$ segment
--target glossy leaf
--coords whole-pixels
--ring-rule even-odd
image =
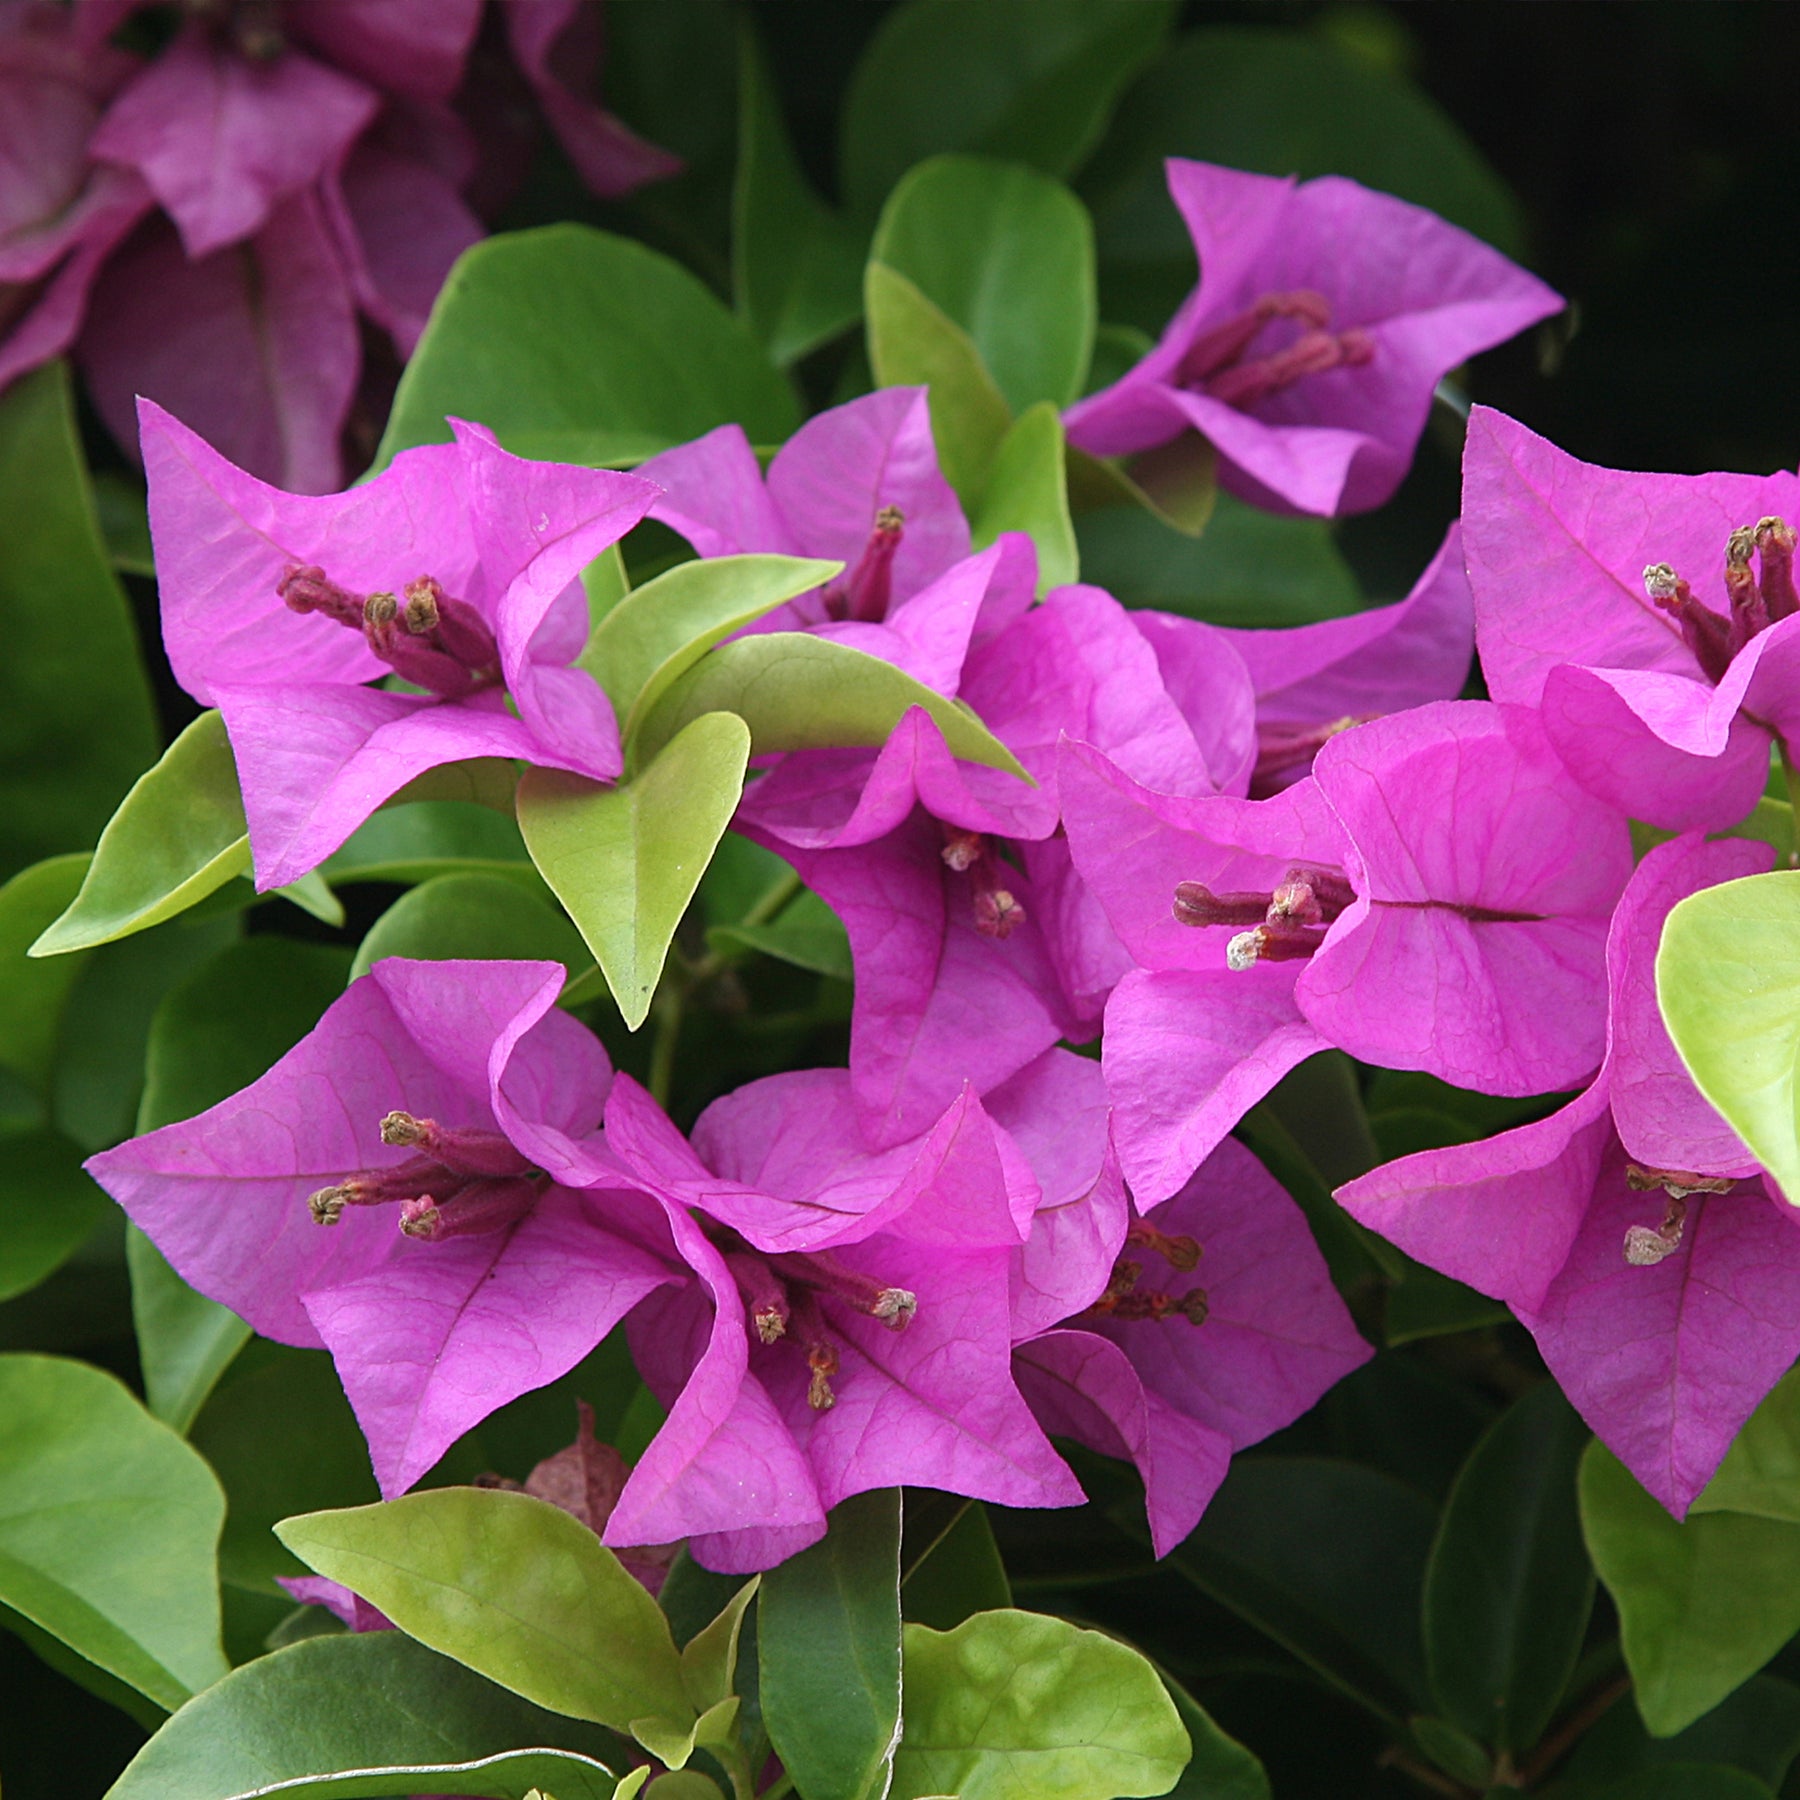
[[[350,973],[352,978],[365,973],[380,959],[394,955],[426,960],[513,959],[560,961],[572,977],[592,968],[593,959],[563,912],[548,901],[540,887],[535,895],[512,877],[487,873],[461,873],[438,876],[412,889],[378,918],[359,946]]]
[[[1065,442],[1060,416],[1052,404],[1043,401],[1031,407],[1013,424],[997,452],[971,533],[975,548],[984,548],[1006,530],[1025,531],[1032,539],[1038,554],[1038,593],[1079,580],[1079,552],[1070,510],[1065,470]]]
[[[606,1733],[541,1710],[395,1631],[309,1639],[252,1662],[182,1708],[135,1757],[106,1800],[333,1800],[447,1791],[476,1800],[524,1800],[535,1789],[563,1800],[605,1800],[615,1792],[608,1759],[617,1762],[617,1749]]]
[[[156,755],[158,736],[151,693],[129,608],[100,535],[93,497],[80,449],[69,375],[63,363],[53,363],[24,376],[0,396],[0,491],[6,556],[0,560],[0,616],[6,620],[6,653],[0,667],[0,876],[6,876],[48,855],[90,844],[129,785]]]
[[[1422,1495],[1400,1482],[1356,1463],[1270,1456],[1236,1462],[1193,1535],[1168,1559],[1175,1568],[1370,1710],[1390,1719],[1428,1707],[1419,1611],[1426,1565],[1436,1524],[1435,1511]]]
[[[53,960],[29,959],[28,948],[74,899],[90,861],[84,853],[53,858],[22,871],[0,888],[0,1065],[41,1096],[47,1092],[55,1057],[62,1011],[84,960],[79,956]]]
[[[1425,1648],[1433,1693],[1442,1712],[1471,1736],[1499,1750],[1524,1751],[1534,1745],[1547,1727],[1575,1667],[1592,1607],[1594,1578],[1584,1545],[1575,1489],[1577,1467],[1590,1433],[1553,1383],[1545,1381],[1514,1404],[1483,1436],[1451,1491],[1428,1566],[1424,1591]]]
[[[750,729],[730,712],[707,710],[677,731],[641,772],[619,786],[605,787],[558,771],[532,769],[520,784],[519,815],[523,833],[541,872],[575,921],[605,975],[628,1026],[635,1030],[646,1018],[675,930],[738,803],[751,745]]]
[[[211,710],[197,717],[131,789],[101,835],[91,866],[73,903],[33,944],[30,954],[43,957],[108,943],[173,917],[250,868],[250,854],[235,765],[221,715]]]
[[[475,872],[508,875],[535,889],[538,884],[513,815],[516,778],[508,766],[502,813],[485,806],[449,801],[406,803],[376,812],[322,868],[328,879],[340,884],[369,881],[421,882],[442,874]]]
[[[448,416],[480,420],[518,455],[588,464],[629,464],[734,420],[757,442],[780,442],[799,423],[794,394],[752,335],[687,269],[640,243],[581,225],[560,224],[487,238],[463,255],[440,292],[428,328],[403,375],[377,459],[379,467],[402,447],[449,440]]]
[[[707,934],[708,947],[728,953],[746,951],[764,954],[812,972],[847,981],[853,977],[853,965],[847,932],[840,919],[822,899],[805,889],[767,923],[744,923],[709,927]]]
[[[1010,409],[1020,412],[1043,400],[1060,409],[1079,397],[1093,349],[1096,320],[1093,232],[1084,207],[1061,183],[1019,164],[959,155],[932,157],[911,170],[887,198],[871,249],[871,258],[905,277],[943,314],[966,332]]]
[[[1163,1681],[1192,1746],[1192,1756],[1174,1787],[1169,1790],[1170,1800],[1272,1800],[1270,1781],[1260,1761],[1250,1750],[1222,1730],[1184,1688],[1164,1674]]]
[[[734,712],[750,726],[752,755],[817,747],[880,747],[909,707],[921,707],[932,717],[954,756],[1027,778],[1014,756],[966,707],[937,695],[894,665],[839,642],[802,633],[778,632],[741,639],[719,647],[674,685],[644,726],[636,747],[640,759],[654,754],[693,720],[713,711]]]
[[[643,719],[672,684],[716,644],[746,624],[839,574],[843,565],[833,561],[758,554],[692,560],[679,564],[629,593],[597,626],[577,663],[597,679],[613,704],[623,739],[629,743]]]
[[[1168,1793],[1188,1761],[1192,1745],[1156,1670],[1130,1646],[1056,1618],[1016,1611],[980,1613],[948,1634],[914,1624],[905,1626],[905,1731],[895,1763],[891,1800],[950,1794],[962,1800],[1006,1800],[1025,1793],[1037,1800],[1096,1800]]]
[[[1259,628],[1303,624],[1360,610],[1363,600],[1356,578],[1338,551],[1325,521],[1276,517],[1221,493],[1203,535],[1196,539],[1173,531],[1143,509],[1115,506],[1082,515],[1076,528],[1086,576],[1130,606],[1155,608],[1226,625]]]
[[[646,1715],[678,1720],[692,1718],[667,1622],[655,1603],[589,1529],[560,1509],[526,1495],[490,1489],[444,1487],[372,1506],[293,1517],[276,1528],[282,1542],[312,1568],[362,1595],[410,1635],[548,1709],[621,1729]]]
[[[1078,167],[1099,139],[1123,83],[1157,48],[1176,8],[1160,0],[992,0],[975,7],[958,0],[912,0],[886,16],[853,75],[846,98],[843,137],[843,184],[853,206],[872,212],[907,169],[937,151],[966,150],[1014,159],[1061,176]]]
[[[806,1800],[860,1800],[884,1792],[901,1724],[900,1495],[896,1489],[859,1494],[832,1509],[827,1537],[765,1574],[758,1610],[757,1641],[762,1718],[776,1753]]]
[[[985,1507],[978,1501],[955,1501],[952,1522],[920,1550],[912,1543],[913,1527],[924,1506],[909,1503],[907,1557],[911,1559],[902,1579],[902,1606],[905,1619],[941,1630],[952,1629],[977,1612],[1008,1608],[1013,1604],[1011,1590]],[[945,1496],[920,1497],[951,1505]]]
[[[1643,1718],[1653,1735],[1669,1736],[1697,1720],[1759,1669],[1800,1627],[1800,1524],[1736,1513],[1700,1513],[1677,1523],[1602,1445],[1594,1443],[1583,1459],[1580,1475],[1581,1516],[1588,1549],[1620,1615],[1623,1650]]]
[[[1681,900],[1667,918],[1656,961],[1658,998],[1669,1033],[1700,1090],[1775,1177],[1792,1203],[1800,1205],[1800,982],[1800,873],[1784,871],[1722,883]]]
[[[776,363],[784,367],[852,325],[860,316],[865,234],[822,201],[798,164],[752,32],[746,23],[740,30],[738,153],[732,201],[734,299],[736,307]]]
[[[682,1676],[689,1703],[702,1715],[733,1694],[735,1673],[745,1612],[758,1590],[761,1578],[754,1578],[743,1584],[719,1613],[681,1648]]]
[[[0,1226],[0,1302],[34,1288],[73,1254],[112,1210],[107,1198],[82,1168],[82,1151],[59,1132],[29,1128],[0,1128]]]
[[[214,1556],[225,1506],[217,1484],[202,1460],[172,1432],[151,1418],[117,1379],[85,1364],[45,1356],[0,1356],[0,1601],[92,1663],[169,1711],[224,1674]]]
[[[131,1307],[147,1404],[152,1415],[179,1432],[186,1433],[224,1371],[253,1336],[249,1325],[226,1307],[193,1290],[178,1275],[147,1236],[128,1225],[126,1251],[131,1287]]]
[[[1800,1525],[1800,1371],[1790,1371],[1768,1394],[1736,1437],[1711,1481],[1691,1505],[1690,1513],[1722,1511],[1756,1515]]]
[[[869,360],[879,386],[927,384],[933,436],[942,470],[968,512],[975,510],[982,499],[999,449],[1011,427],[1011,412],[972,338],[905,274],[872,260],[865,271],[864,292]]]

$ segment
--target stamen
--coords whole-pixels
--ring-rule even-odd
[[[1224,925],[1252,925],[1262,921],[1271,903],[1272,896],[1266,893],[1242,892],[1215,894],[1201,882],[1183,881],[1175,889],[1172,914],[1180,924],[1197,927]]]
[[[399,1229],[406,1235],[436,1243],[457,1237],[484,1234],[502,1229],[524,1217],[534,1206],[547,1179],[541,1176],[500,1179],[477,1178],[470,1181],[447,1199],[437,1203],[423,1197],[402,1203]]]
[[[1309,959],[1325,941],[1326,932],[1323,928],[1303,926],[1280,928],[1265,924],[1231,938],[1226,947],[1227,967],[1236,972],[1243,972],[1264,961],[1274,962]]]
[[[1259,725],[1257,757],[1250,783],[1249,798],[1270,798],[1286,785],[1288,780],[1309,770],[1318,751],[1340,732],[1367,721],[1367,717],[1346,716],[1317,726],[1281,725]]]
[[[1695,598],[1688,584],[1666,563],[1647,565],[1643,578],[1646,593],[1655,605],[1678,622],[1683,639],[1695,656],[1707,678],[1716,684],[1728,669],[1732,655],[1730,623]]]
[[[974,904],[976,929],[982,935],[1001,940],[1005,940],[1026,917],[1025,909],[1008,888],[994,887],[976,892]]]
[[[724,1259],[748,1308],[760,1342],[769,1345],[779,1341],[787,1331],[791,1311],[787,1293],[764,1259],[754,1254],[727,1252]]]
[[[1239,409],[1250,407],[1310,375],[1321,374],[1340,366],[1365,364],[1373,355],[1373,341],[1361,330],[1335,335],[1322,330],[1308,330],[1284,351],[1236,365],[1209,378],[1201,385],[1208,396]]]
[[[1624,1260],[1632,1266],[1654,1266],[1674,1252],[1681,1244],[1687,1208],[1685,1199],[1671,1195],[1660,1227],[1654,1229],[1639,1224],[1627,1228],[1624,1239]]]
[[[340,1222],[347,1201],[339,1188],[327,1188],[316,1191],[309,1197],[308,1206],[315,1225],[334,1226]]]
[[[959,873],[967,872],[984,854],[985,842],[981,833],[955,830],[946,827],[946,841],[941,853],[942,860],[952,870]]]
[[[427,1158],[463,1175],[504,1177],[525,1175],[533,1165],[502,1133],[478,1128],[445,1128],[436,1121],[398,1110],[385,1114],[379,1130],[383,1143],[394,1147],[413,1147],[427,1153]]]
[[[766,1260],[774,1275],[805,1290],[829,1294],[897,1332],[905,1329],[917,1311],[917,1297],[912,1291],[888,1284],[852,1269],[827,1252],[792,1252],[770,1255]]]
[[[835,1396],[830,1385],[830,1377],[838,1372],[839,1360],[835,1349],[825,1343],[810,1348],[807,1353],[810,1376],[807,1399],[809,1407],[816,1411],[828,1410],[835,1405]]]
[[[1202,1253],[1202,1246],[1190,1235],[1168,1235],[1147,1220],[1137,1220],[1130,1226],[1125,1241],[1129,1247],[1148,1249],[1159,1255],[1179,1272],[1190,1273],[1198,1266]]]
[[[1740,527],[1730,534],[1727,543],[1724,578],[1730,611],[1729,642],[1733,655],[1769,624],[1768,611],[1749,565],[1756,532],[1753,527]]]
[[[320,613],[340,623],[361,630],[363,623],[364,599],[328,580],[323,569],[315,565],[289,564],[276,583],[276,592],[290,610],[298,614]]]
[[[1773,622],[1800,612],[1800,594],[1796,590],[1792,569],[1796,540],[1795,532],[1778,516],[1766,516],[1755,526],[1755,541],[1760,563],[1760,587],[1769,619]]]
[[[904,516],[899,508],[888,503],[877,510],[870,536],[855,566],[826,586],[821,598],[827,618],[875,623],[886,618],[890,602],[892,563],[903,538]]]
[[[1173,375],[1176,386],[1196,387],[1239,361],[1266,325],[1277,318],[1289,318],[1316,330],[1329,324],[1330,304],[1314,291],[1263,294],[1251,307],[1200,336],[1190,345]]]
[[[346,1206],[370,1206],[399,1203],[418,1196],[445,1200],[458,1191],[468,1178],[464,1173],[448,1169],[431,1157],[416,1156],[389,1170],[358,1171],[308,1197],[308,1205],[316,1222],[327,1225],[336,1224]]]
[[[1696,1172],[1666,1169],[1628,1162],[1626,1169],[1627,1186],[1634,1191],[1651,1191],[1660,1188],[1673,1199],[1684,1199],[1694,1194],[1722,1194],[1731,1192],[1737,1185],[1736,1178],[1703,1175]]]

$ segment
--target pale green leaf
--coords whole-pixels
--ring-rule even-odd
[[[1042,401],[1028,409],[1013,425],[999,448],[972,531],[973,547],[983,549],[1007,530],[1025,531],[1032,539],[1038,555],[1038,595],[1079,580],[1079,558],[1065,475],[1065,446],[1061,418],[1054,406]]]

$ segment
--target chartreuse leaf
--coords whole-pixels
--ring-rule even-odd
[[[408,1634],[549,1710],[623,1729],[645,1716],[685,1722],[694,1716],[684,1691],[680,1659],[657,1604],[587,1527],[553,1505],[519,1493],[473,1487],[422,1491],[373,1506],[303,1515],[275,1527],[281,1541],[312,1568],[360,1593]]]
[[[1038,595],[1079,579],[1079,557],[1066,483],[1064,434],[1059,413],[1048,401],[1031,406],[1010,428],[996,455],[972,530],[974,547],[983,549],[1007,530],[1025,531],[1032,539],[1038,554]]]
[[[1020,764],[967,707],[943,698],[894,665],[839,642],[799,632],[773,632],[720,645],[675,684],[645,722],[633,749],[638,761],[655,754],[693,720],[715,710],[735,713],[749,725],[753,756],[807,747],[880,747],[909,707],[923,707],[943,734],[952,755],[1029,779]]]
[[[897,1489],[858,1494],[833,1508],[825,1538],[765,1574],[758,1609],[757,1635],[761,1708],[769,1739],[799,1791],[810,1800],[858,1800],[882,1794],[900,1730],[902,1649],[899,1582],[901,1507]]]
[[[83,1152],[59,1132],[45,1128],[0,1128],[0,1252],[0,1302],[31,1289],[50,1275],[80,1247],[110,1208],[107,1198],[82,1168]]]
[[[1428,1565],[1424,1590],[1424,1632],[1428,1670],[1437,1707],[1456,1727],[1497,1750],[1529,1750],[1548,1725],[1578,1658],[1592,1606],[1594,1579],[1583,1542],[1575,1489],[1577,1466],[1590,1433],[1554,1384],[1546,1381],[1511,1406],[1482,1437],[1451,1490]]]
[[[140,777],[103,831],[91,865],[73,904],[34,942],[30,954],[41,957],[104,944],[169,919],[250,868],[250,853],[235,764],[221,715],[215,710],[203,713],[185,729],[157,763]]]
[[[735,420],[756,443],[782,441],[799,423],[794,393],[747,328],[688,269],[638,242],[581,225],[561,224],[487,238],[460,258],[439,294],[427,329],[402,377],[376,466],[408,446],[449,440],[448,416],[481,420],[518,454],[583,464],[630,463]]]
[[[760,1577],[745,1583],[712,1621],[692,1637],[681,1649],[682,1678],[690,1704],[702,1715],[734,1693],[734,1677],[745,1612],[758,1590]]]
[[[1619,1612],[1623,1653],[1632,1675],[1639,1710],[1653,1735],[1668,1736],[1691,1724],[1756,1672],[1800,1627],[1800,1525],[1754,1515],[1707,1512],[1677,1523],[1605,1447],[1595,1442],[1582,1460],[1579,1491],[1583,1529],[1593,1561]]]
[[[1059,1619],[1018,1611],[980,1613],[946,1634],[913,1623],[905,1626],[905,1727],[895,1761],[891,1800],[915,1800],[924,1795],[955,1795],[960,1800],[1007,1800],[1027,1793],[1035,1800],[1098,1800],[1169,1793],[1190,1758],[1191,1741],[1155,1669],[1141,1654],[1116,1640]]]
[[[0,614],[7,622],[6,654],[0,668],[0,869],[6,876],[48,854],[89,844],[127,787],[156,754],[157,734],[152,700],[128,606],[101,538],[81,453],[67,368],[56,362],[20,378],[0,399],[0,536],[7,548],[0,566]]]
[[[90,862],[86,853],[56,857],[23,870],[0,888],[0,1064],[41,1098],[48,1093],[63,1008],[85,960],[79,956],[49,961],[29,959],[28,948],[74,899]]]
[[[620,1747],[607,1733],[536,1707],[398,1632],[316,1637],[257,1659],[184,1706],[132,1760],[105,1800],[345,1800],[435,1792],[488,1800],[524,1800],[534,1789],[562,1800],[605,1800],[619,1792],[609,1763],[618,1764]]]
[[[223,1495],[203,1460],[167,1428],[151,1418],[117,1379],[85,1364],[46,1356],[0,1356],[0,1602],[101,1670],[170,1711],[224,1674],[214,1556],[224,1512]]]
[[[1800,1205],[1800,1092],[1796,1086],[1800,1048],[1800,872],[1782,871],[1719,884],[1681,901],[1667,919],[1657,957],[1657,991],[1665,1024],[1696,1085],[1774,1176],[1790,1200]]]
[[[1259,1759],[1243,1745],[1225,1733],[1183,1687],[1164,1672],[1163,1681],[1192,1746],[1192,1755],[1176,1785],[1169,1790],[1170,1800],[1272,1800],[1269,1779]]]
[[[573,918],[597,960],[631,1030],[646,1019],[671,940],[714,850],[738,803],[751,746],[751,730],[733,713],[708,709],[674,733],[640,774],[610,788],[556,770],[532,769],[519,783],[520,825],[539,869]]]
[[[842,563],[774,555],[754,554],[693,560],[679,564],[626,595],[595,628],[577,664],[593,675],[608,695],[627,741],[674,681],[730,633],[841,573]]]
[[[412,889],[377,919],[359,946],[350,972],[353,977],[366,973],[378,959],[395,955],[427,960],[484,959],[558,960],[573,978],[591,968],[593,959],[563,912],[548,902],[540,886],[535,894],[510,877],[483,872],[440,875]]]
[[[732,199],[733,285],[736,308],[776,363],[784,367],[852,325],[861,314],[861,280],[866,232],[843,219],[818,196],[795,157],[752,31],[745,20],[740,26],[738,153]]]
[[[1736,1437],[1711,1481],[1691,1505],[1690,1514],[1720,1511],[1748,1514],[1800,1524],[1800,1371],[1790,1371],[1768,1394]]]
[[[999,449],[1011,426],[1011,411],[972,338],[906,275],[873,259],[865,270],[864,293],[869,361],[879,386],[927,384],[933,433],[941,468],[968,512],[976,510],[983,496]]]
[[[872,212],[907,169],[937,151],[967,150],[1013,159],[1062,176],[1078,167],[1099,139],[1122,84],[1155,52],[1176,8],[1162,0],[993,0],[975,7],[958,0],[913,0],[886,15],[853,75],[846,95],[843,140],[844,185],[852,206]]]
[[[620,545],[615,542],[584,568],[581,579],[589,615],[590,629],[597,628],[606,615],[629,593],[631,585]]]
[[[1393,1722],[1429,1705],[1419,1618],[1424,1573],[1436,1526],[1435,1509],[1419,1492],[1383,1473],[1349,1462],[1269,1456],[1236,1463],[1195,1532],[1169,1559],[1175,1570],[1253,1624],[1368,1709]]]
[[[898,183],[884,206],[870,251],[872,259],[910,280],[924,297],[967,334],[1003,398],[1015,413],[1045,400],[1060,410],[1079,396],[1091,357],[1096,326],[1093,230],[1084,207],[1061,183],[1026,166],[963,155],[944,155],[919,164]]]

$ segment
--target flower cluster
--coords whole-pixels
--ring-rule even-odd
[[[813,747],[760,758],[734,827],[783,858],[845,923],[856,971],[848,1067],[779,1073],[715,1099],[686,1136],[558,1002],[557,964],[384,961],[350,987],[307,1039],[243,1094],[98,1156],[89,1166],[185,1277],[276,1339],[330,1350],[391,1495],[497,1406],[568,1371],[617,1325],[666,1418],[604,1512],[605,1541],[636,1548],[684,1540],[712,1568],[763,1569],[820,1536],[828,1509],[861,1490],[910,1482],[1022,1507],[1080,1499],[1052,1434],[1137,1463],[1159,1552],[1190,1531],[1237,1449],[1288,1423],[1367,1356],[1299,1210],[1231,1131],[1286,1070],[1323,1048],[1494,1095],[1580,1095],[1497,1139],[1408,1157],[1348,1185],[1343,1204],[1416,1257],[1513,1306],[1574,1401],[1656,1494],[1680,1511],[1800,1344],[1800,1235],[1752,1158],[1691,1086],[1660,1023],[1650,971],[1661,920],[1684,894],[1768,865],[1772,851],[1724,831],[1753,807],[1790,718],[1795,478],[1643,478],[1587,469],[1490,412],[1471,423],[1465,515],[1405,601],[1293,631],[1226,631],[1069,584],[1040,598],[1033,541],[1009,532],[979,551],[937,460],[925,392],[893,387],[815,417],[763,468],[731,425],[624,474],[526,463],[469,425],[341,497],[295,498],[246,475],[154,405],[142,417],[167,643],[177,678],[223,714],[236,754],[259,886],[295,881],[420,770],[479,755],[616,779],[620,737],[606,696],[584,668],[580,570],[647,514],[711,557],[759,551],[832,557],[844,572],[747,629],[814,633],[883,660],[978,716],[1029,778],[959,760],[923,705],[876,747]],[[1526,274],[1429,216],[1341,181],[1287,184],[1178,162],[1170,179],[1201,250],[1203,284],[1142,366],[1068,415],[1075,442],[1123,455],[1199,430],[1250,499],[1327,513],[1376,503],[1400,478],[1442,373],[1559,304]],[[1684,834],[1635,860],[1632,819]],[[1461,699],[1477,646],[1490,699]]]
[[[98,410],[123,445],[134,443],[134,396],[147,393],[169,405],[243,466],[302,492],[328,492],[342,482],[339,441],[352,407],[362,361],[359,313],[409,356],[451,263],[484,233],[477,211],[500,201],[531,150],[515,88],[528,90],[590,188],[611,196],[677,171],[678,159],[640,140],[590,99],[599,53],[597,5],[579,0],[498,0],[486,42],[483,0],[397,0],[358,6],[327,0],[195,0],[160,8],[145,0],[0,0],[0,384],[71,348],[86,372]],[[159,43],[149,57],[118,43]]]

